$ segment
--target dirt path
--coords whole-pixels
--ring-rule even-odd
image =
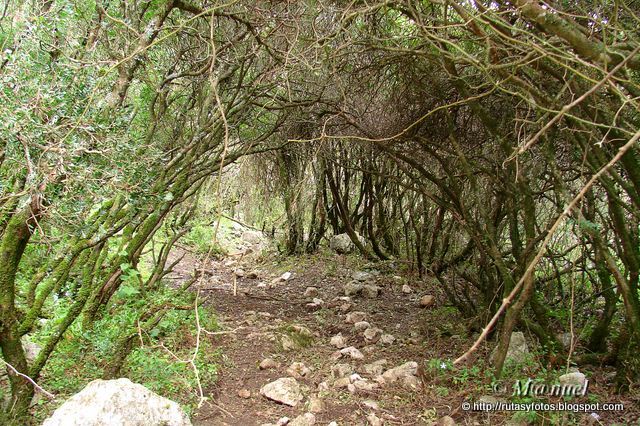
[[[395,377],[382,379],[381,372],[412,361],[423,362],[427,353],[438,353],[444,357],[456,347],[434,335],[429,343],[425,342],[425,333],[435,332],[424,327],[433,311],[419,307],[420,297],[426,292],[421,283],[408,283],[399,276],[349,264],[355,259],[338,256],[299,258],[285,265],[247,259],[214,261],[205,266],[208,276],[201,285],[201,293],[216,312],[224,329],[233,333],[214,337],[216,346],[221,347],[224,355],[219,379],[213,389],[207,389],[210,400],[193,416],[194,425],[253,425],[286,423],[285,417],[291,419],[293,424],[311,424],[311,415],[292,421],[299,416],[312,412],[316,424],[358,425],[363,424],[431,424],[440,417],[455,411],[446,398],[435,404],[422,388],[420,371],[411,363]],[[259,393],[263,386],[278,379],[293,376],[301,387],[304,398],[293,407],[272,401]],[[174,279],[188,276],[198,262],[195,257],[187,253],[173,275]],[[357,348],[352,357],[338,353],[344,346]],[[273,360],[271,368],[260,369],[259,364],[266,359]],[[345,297],[345,285],[351,286],[356,295]],[[242,276],[236,278],[237,294],[233,295],[234,270]],[[365,336],[366,323],[354,324],[355,320],[369,322],[368,340]],[[338,333],[345,339],[343,344],[332,340]],[[292,273],[289,279],[277,279],[285,272]]]
[[[205,390],[209,401],[192,417],[193,425],[290,425],[295,426],[316,425],[492,425],[507,424],[513,426],[533,424],[509,412],[463,412],[460,405],[465,401],[488,401],[507,398],[491,393],[491,375],[478,366],[442,372],[433,365],[453,359],[467,348],[474,339],[471,324],[465,323],[453,308],[445,306],[437,284],[403,278],[392,264],[363,265],[357,258],[326,254],[289,259],[279,263],[273,259],[233,258],[210,262],[203,267],[207,274],[200,284],[201,294],[216,313],[222,328],[227,334],[209,337],[222,352],[219,377],[213,388]],[[261,388],[279,379],[294,380],[300,388],[299,401],[293,406],[280,403],[261,395]],[[196,256],[183,252],[185,256],[170,277],[179,283],[189,278],[195,267],[203,268]],[[594,395],[607,395],[606,371],[591,371]],[[588,413],[571,418],[559,413],[549,424],[582,424],[590,420]],[[490,347],[483,347],[478,356],[487,359]],[[432,296],[428,307],[421,307],[423,296]],[[272,364],[267,368],[259,368],[264,361]]]

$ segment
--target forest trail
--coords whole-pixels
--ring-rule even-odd
[[[193,417],[194,425],[241,425],[284,424],[286,416],[295,424],[309,425],[310,415],[294,420],[305,413],[313,413],[317,424],[359,425],[372,424],[416,424],[416,419],[422,419],[422,424],[433,424],[443,416],[451,414],[459,404],[452,402],[460,397],[454,393],[436,398],[425,391],[420,380],[421,371],[391,371],[382,385],[382,372],[412,361],[420,363],[436,354],[449,359],[459,349],[458,337],[441,339],[438,329],[430,330],[427,324],[438,324],[439,330],[457,326],[449,320],[429,321],[439,309],[420,309],[420,297],[427,293],[421,282],[406,282],[402,277],[367,268],[355,269],[351,258],[339,256],[326,257],[303,257],[288,261],[289,279],[280,278],[284,266],[270,262],[257,263],[254,258],[212,261],[203,266],[190,252],[186,254],[171,276],[182,281],[197,267],[205,271],[206,277],[200,282],[200,294],[215,311],[222,329],[231,333],[211,337],[222,352],[219,378],[215,386],[204,393],[210,398]],[[294,376],[300,385],[304,398],[293,407],[275,402],[260,394],[261,387],[278,379]],[[345,285],[370,285],[368,294],[345,297]],[[340,355],[339,347],[356,347],[355,358]],[[366,341],[363,322],[354,327],[353,319],[368,322],[372,339]],[[310,305],[314,297],[322,300],[322,307]],[[260,369],[260,363],[272,359],[270,368]],[[232,294],[235,274],[244,275],[236,278],[237,295]],[[380,294],[373,298],[372,286],[379,287]],[[344,345],[333,339],[339,333],[344,339]],[[451,329],[443,335],[451,336]]]

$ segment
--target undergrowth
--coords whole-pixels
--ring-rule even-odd
[[[162,396],[180,403],[189,415],[197,405],[199,400],[197,379],[192,367],[187,361],[192,358],[196,345],[197,330],[194,309],[168,310],[160,322],[147,333],[142,333],[136,338],[135,347],[128,356],[119,376],[129,378],[132,382],[141,384]],[[41,422],[63,401],[86,386],[91,381],[102,377],[114,354],[114,344],[122,334],[134,327],[140,315],[138,303],[125,303],[117,311],[101,316],[89,330],[83,329],[81,321],[76,321],[67,332],[48,362],[39,381],[41,386],[57,396],[56,402],[51,402],[41,397],[35,398],[34,417]],[[203,332],[195,362],[200,380],[200,385],[205,389],[215,381],[218,368],[220,353]],[[193,306],[193,293],[179,295],[175,289],[165,288],[153,297],[172,301],[176,305]],[[214,331],[219,328],[214,314],[205,307],[198,307],[200,326],[209,331]],[[45,323],[40,331],[30,338],[38,344],[53,328],[55,320]],[[65,306],[57,306],[56,311],[65,310]],[[52,318],[62,317],[57,312]]]

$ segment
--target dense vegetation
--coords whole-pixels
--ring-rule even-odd
[[[640,160],[638,156],[640,75],[639,9],[636,1],[465,0],[365,2],[211,2],[198,0],[104,1],[32,0],[3,3],[0,24],[0,342],[11,394],[4,402],[4,417],[18,420],[26,415],[34,393],[33,383],[15,372],[23,373],[37,383],[47,368],[61,368],[56,353],[78,351],[73,336],[103,348],[97,376],[117,377],[124,365],[135,360],[142,331],[152,337],[188,323],[196,301],[189,289],[197,276],[178,289],[166,287],[170,249],[196,225],[237,210],[248,221],[281,239],[281,251],[291,255],[316,251],[328,235],[346,232],[364,257],[374,260],[400,259],[418,274],[435,276],[450,300],[484,338],[496,338],[495,374],[500,376],[512,330],[526,327],[538,337],[551,363],[610,364],[617,367],[617,384],[622,391],[637,381],[640,366],[636,354],[640,337]],[[558,340],[563,332],[582,335],[588,350],[575,354]],[[35,335],[44,348],[28,363],[23,339]],[[458,364],[474,359],[472,350],[457,360]]]

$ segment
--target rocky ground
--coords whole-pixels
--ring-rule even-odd
[[[395,264],[364,265],[357,258],[333,254],[276,261],[238,255],[202,264],[195,256],[187,252],[171,277],[176,280],[184,279],[197,267],[207,272],[199,287],[200,292],[217,314],[225,334],[210,337],[223,353],[220,377],[213,389],[207,389],[209,399],[191,420],[196,425],[373,425],[528,424],[509,413],[465,412],[460,408],[463,401],[496,400],[489,377],[484,368],[469,368],[452,372],[449,363],[472,343],[469,324],[462,321],[452,308],[444,305],[444,296],[439,294],[435,283],[403,277]],[[479,351],[479,359],[489,357],[489,346]],[[595,424],[589,415],[582,415],[576,422],[588,421]],[[552,419],[545,424],[558,424]]]
[[[399,276],[384,274],[372,269],[355,269],[350,258],[337,256],[329,262],[319,257],[300,258],[283,265],[266,262],[257,265],[254,257],[209,262],[204,268],[208,276],[201,285],[201,293],[216,312],[223,328],[231,333],[213,337],[224,353],[220,379],[211,391],[211,398],[192,420],[197,425],[241,425],[284,424],[289,418],[292,425],[321,424],[416,424],[417,419],[432,421],[454,411],[446,404],[426,409],[428,396],[423,392],[418,360],[423,360],[428,347],[438,347],[435,340],[428,345],[421,338],[425,317],[436,302],[434,295],[426,295],[419,282],[409,283]],[[187,253],[173,277],[187,277],[196,262],[194,255]],[[237,292],[234,297],[234,278]]]

